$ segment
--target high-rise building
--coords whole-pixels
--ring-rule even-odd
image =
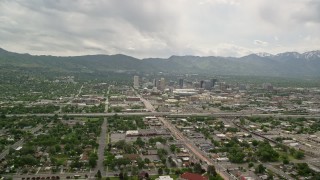
[[[164,91],[165,87],[165,80],[166,79],[162,78],[160,80],[159,86],[159,90]]]
[[[245,91],[247,89],[245,84],[240,84],[239,87],[240,92],[241,91]]]
[[[224,82],[220,82],[219,85],[221,91],[225,91],[228,87],[228,85]]]
[[[217,79],[211,79],[211,83],[212,89],[213,89],[217,81]]]
[[[262,87],[267,90],[270,91],[274,90],[273,89],[273,85],[270,83],[263,83]]]
[[[157,81],[157,79],[153,79],[152,83],[153,87],[157,87],[158,86]]]
[[[211,90],[212,88],[212,82],[209,80],[204,80],[203,87],[205,90]]]
[[[134,76],[133,83],[133,87],[136,89],[140,88],[139,87],[139,76]]]
[[[158,87],[158,83],[157,79],[153,79],[153,87]]]
[[[202,79],[200,82],[200,88],[204,88],[204,81]]]
[[[182,89],[184,84],[184,80],[183,79],[179,79],[179,88]]]

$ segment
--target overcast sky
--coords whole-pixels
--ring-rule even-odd
[[[67,56],[72,55],[95,54],[125,54],[140,58],[149,57],[168,57],[172,55],[227,56],[240,56],[260,52],[277,53],[287,51],[296,51],[301,52],[320,49],[320,0],[0,0],[0,47],[10,51],[23,53]]]

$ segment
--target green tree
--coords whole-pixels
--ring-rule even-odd
[[[163,169],[161,168],[158,169],[158,174],[161,175],[163,174]]]
[[[135,140],[135,144],[136,144],[140,147],[144,147],[145,143],[141,138],[142,137],[138,137],[136,141]]]
[[[194,172],[199,174],[202,173],[202,168],[200,164],[199,163],[195,163],[193,169]]]
[[[96,175],[98,179],[101,179],[102,177],[101,171],[99,170],[98,170]]]
[[[261,161],[267,162],[271,162],[269,161],[273,162],[278,160],[279,156],[279,155],[272,147],[269,143],[268,141],[264,141],[260,143],[259,143],[257,152],[256,153],[256,154],[259,158]]]
[[[217,174],[215,167],[212,165],[208,165],[207,169],[207,173],[211,176],[216,176]]]
[[[95,153],[91,153],[89,157],[89,164],[91,168],[94,168],[95,167],[97,163],[98,155]]]
[[[283,155],[282,158],[283,165],[284,164],[289,164],[289,159],[287,155]]]
[[[250,168],[254,166],[254,165],[251,161],[248,165],[248,168]]]
[[[122,172],[119,173],[119,178],[120,180],[124,180],[124,173]]]
[[[252,143],[253,146],[257,146],[259,143],[257,140],[253,140]]]
[[[136,167],[132,167],[131,175],[134,177],[138,175],[138,168]]]
[[[6,116],[3,112],[0,117],[2,119],[6,119]]]
[[[243,125],[245,125],[245,119],[243,118],[240,119],[240,124]]]
[[[266,168],[261,164],[260,164],[256,167],[255,172],[255,173],[260,174],[264,173]]]
[[[144,160],[145,163],[149,164],[150,163],[150,159],[146,158]]]
[[[171,143],[170,148],[171,152],[175,153],[176,147],[176,145],[172,144]]]
[[[128,180],[129,179],[128,172],[124,172],[123,179],[124,180]]]
[[[294,153],[294,157],[297,159],[303,159],[305,155],[303,154],[305,153],[300,150],[299,150]]]
[[[144,167],[145,162],[140,158],[138,159],[137,160],[138,168],[141,169]]]
[[[165,168],[165,172],[166,174],[170,174],[170,169],[169,168]]]
[[[241,149],[239,147],[235,146],[234,147],[233,146],[228,154],[228,157],[231,162],[236,163],[243,163],[244,161],[245,155]]]
[[[312,171],[309,167],[307,163],[299,163],[295,165],[295,167],[297,170],[299,175],[304,176],[306,176],[312,173]]]

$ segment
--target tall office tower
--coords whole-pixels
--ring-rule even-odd
[[[262,87],[267,90],[272,91],[273,89],[273,85],[270,83],[263,83]]]
[[[226,89],[226,83],[224,82],[220,82],[219,85],[221,91],[225,91]]]
[[[134,76],[133,83],[133,87],[136,89],[140,88],[139,87],[139,76]]]
[[[162,78],[160,80],[159,88],[160,86],[159,90],[164,91],[165,87],[165,80],[166,79]]]
[[[239,86],[239,90],[242,91],[246,90],[246,85],[244,84],[240,84]]]
[[[179,79],[179,88],[182,89],[183,88],[184,80],[183,79]]]
[[[211,83],[212,89],[213,89],[217,81],[217,79],[211,79]]]
[[[200,88],[204,88],[204,81],[202,79],[200,82]]]
[[[211,90],[212,89],[212,85],[211,81],[207,80],[205,80],[203,86],[204,89],[207,90]]]
[[[158,87],[158,83],[157,79],[153,79],[153,87]]]

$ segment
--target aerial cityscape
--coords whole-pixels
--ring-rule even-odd
[[[320,180],[320,30],[319,16],[320,3],[313,0],[284,0],[280,2],[263,0],[252,1],[244,0],[195,0],[167,2],[163,1],[114,1],[65,1],[43,0],[27,1],[5,0],[0,2],[0,119],[0,179],[7,180],[77,179],[120,180]]]

